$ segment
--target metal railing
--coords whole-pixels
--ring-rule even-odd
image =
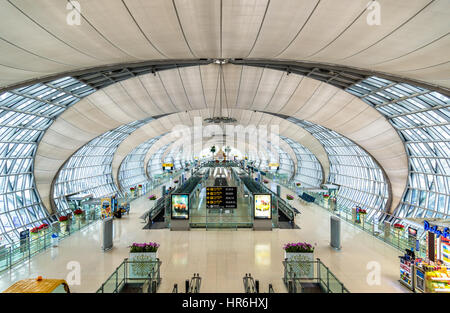
[[[132,293],[137,291],[143,293],[155,293],[161,281],[160,268],[162,262],[158,259],[149,261],[140,261],[130,260],[126,258],[116,269],[101,286],[96,293],[121,293],[126,292],[132,288]]]
[[[101,215],[100,204],[94,208],[96,209],[85,210],[85,214],[79,218],[74,217],[67,222],[67,224],[61,224],[55,228],[49,226],[48,230],[42,231],[35,235],[30,233],[30,237],[14,242],[9,247],[0,247],[0,273],[7,270],[11,270],[15,266],[23,262],[28,261],[34,256],[44,251],[53,246],[53,242],[51,236],[56,233],[58,236],[58,241],[67,237],[101,220]],[[130,202],[143,195],[131,197],[131,193],[127,192],[123,197],[118,199],[119,204],[124,201]],[[169,179],[164,179],[151,184],[151,190],[165,183]]]
[[[91,214],[86,214],[80,217],[76,217],[74,216],[66,222],[63,223],[59,222],[59,225],[51,226],[44,230],[42,230],[37,233],[30,233],[28,237],[17,242],[12,243],[9,247],[3,247],[0,251],[0,272],[12,269],[15,266],[23,262],[28,261],[34,256],[44,251],[53,246],[56,242],[69,236],[89,226],[94,224],[101,219],[100,207],[92,211]],[[57,239],[52,238],[53,233],[57,235]]]
[[[318,259],[311,261],[301,260],[289,260],[287,259],[283,261],[284,269],[284,275],[283,280],[287,288],[289,293],[306,293],[310,292],[333,293],[350,293],[344,285],[329,269],[329,268],[322,263],[320,259]]]
[[[244,292],[247,293],[259,293],[259,280],[255,280],[251,275],[250,273],[246,273],[244,277],[243,278]]]
[[[332,202],[330,199],[323,199],[323,195],[314,195],[315,199],[314,203],[343,220],[370,234],[380,240],[404,253],[405,249],[409,249],[414,248],[415,251],[416,242],[407,237],[407,233],[392,228],[386,229],[384,223],[375,223],[372,221],[368,221],[363,217],[359,222],[354,219],[352,209]],[[416,256],[421,257],[426,257],[426,238],[423,237],[419,239],[420,244],[419,251],[416,252]],[[289,189],[297,194],[305,189],[297,187],[293,182],[287,183],[279,181],[276,182]],[[394,220],[399,218],[385,212],[384,214]]]

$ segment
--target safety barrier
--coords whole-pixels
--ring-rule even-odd
[[[162,262],[158,259],[149,261],[139,261],[124,259],[124,260],[100,287],[96,293],[156,293],[158,287],[161,281],[160,268]]]
[[[343,285],[329,269],[329,268],[322,263],[320,259],[317,259],[313,261],[299,260],[289,260],[287,259],[283,261],[284,269],[284,275],[283,280],[287,288],[289,293],[349,293],[348,289]]]

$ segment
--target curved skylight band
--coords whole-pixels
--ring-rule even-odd
[[[92,194],[94,198],[114,194],[118,192],[112,177],[112,160],[115,152],[122,141],[138,128],[151,119],[140,121],[136,121],[119,127],[113,130],[107,132],[91,141],[76,152],[66,163],[60,171],[55,181],[53,193],[55,203],[58,214],[64,214],[70,212],[66,196],[76,194]]]
[[[297,173],[293,179],[297,182],[301,182],[302,186],[308,188],[320,187],[322,180],[322,168],[319,162],[312,152],[306,148],[302,145],[286,137],[281,136],[281,138],[289,144],[293,150],[297,157]]]
[[[386,205],[388,198],[388,185],[380,168],[366,152],[350,140],[333,131],[322,126],[292,118],[288,118],[288,120],[302,127],[309,132],[320,141],[329,155],[330,163],[330,174],[327,181],[340,185],[339,192],[337,198],[337,206],[344,208],[352,208],[357,205],[367,210],[369,219],[378,218],[384,214]]]
[[[50,223],[50,218],[42,203],[40,198],[35,189],[33,170],[33,161],[38,143],[46,130],[59,115],[82,98],[94,92],[94,89],[70,77],[64,77],[47,83],[40,83],[20,88],[0,94],[0,234],[4,239],[4,244],[18,240],[20,231],[38,226],[43,222]]]
[[[163,174],[162,163],[162,157],[165,151],[169,148],[170,144],[166,144],[159,149],[151,156],[149,161],[148,164],[148,169],[147,171],[150,178],[157,178]]]
[[[409,171],[408,184],[400,205],[395,212],[396,216],[403,218],[450,218],[450,113],[449,109],[450,99],[440,93],[404,83],[398,83],[372,76],[350,87],[347,91],[357,96],[387,117],[404,141],[409,157]]]
[[[268,163],[271,162],[279,163],[279,170],[276,172],[279,174],[285,175],[288,180],[291,179],[294,173],[294,162],[288,154],[288,153],[284,151],[281,147],[270,142],[268,142],[268,146],[273,145],[275,150],[278,152],[278,157],[274,155],[270,149],[267,151],[268,155],[266,159],[264,154],[259,154],[255,151],[249,151],[249,160],[254,162],[254,166],[260,169],[264,170],[268,170]]]
[[[127,190],[131,187],[136,185],[143,184],[149,180],[145,172],[144,160],[147,152],[154,143],[162,137],[160,136],[153,138],[148,140],[137,147],[125,158],[120,167],[119,174],[119,182],[121,190]]]

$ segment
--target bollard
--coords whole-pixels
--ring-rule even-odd
[[[186,280],[185,283],[185,292],[188,293],[189,291],[189,280]]]
[[[256,280],[255,283],[255,289],[256,293],[259,293],[259,280]]]

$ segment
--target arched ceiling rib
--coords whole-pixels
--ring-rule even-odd
[[[54,0],[40,1],[27,0],[23,1],[1,1],[0,6],[0,87],[51,75],[97,66],[153,60],[216,58],[272,59],[328,63],[384,72],[450,88],[449,34],[450,3],[446,0],[378,0],[380,7],[380,24],[371,26],[366,22],[369,13],[367,0],[287,0],[255,1],[251,0],[231,1],[209,0],[175,1],[159,0],[148,1],[126,0],[80,0],[80,25],[71,25],[67,23],[68,14],[78,12],[67,10],[67,1]]]
[[[380,163],[392,184],[394,209],[400,199],[406,184],[408,171],[406,154],[403,144],[396,131],[380,113],[356,97],[331,85],[301,75],[292,75],[276,70],[228,64],[224,66],[224,85],[223,96],[224,102],[229,108],[228,112],[237,118],[243,126],[258,116],[257,124],[269,125],[274,118],[256,111],[290,116],[315,123],[336,131],[349,138],[369,152]],[[123,124],[153,116],[155,112],[160,115],[208,108],[212,113],[217,91],[218,66],[214,64],[174,69],[136,77],[111,85],[92,94],[65,111],[53,124],[46,133],[39,146],[35,160],[35,175],[38,192],[45,189],[44,185],[51,183],[58,169],[71,154],[87,142],[105,131]],[[294,139],[299,135],[289,122],[281,123],[280,134]],[[156,130],[171,124],[161,125],[161,120],[157,119],[154,126]],[[192,118],[188,115],[182,119],[183,124],[192,123]],[[321,155],[320,151],[307,147],[317,156]],[[47,193],[40,194],[46,203]],[[145,140],[135,141],[134,146]]]
[[[194,137],[194,132],[193,128],[198,125],[195,119],[200,117],[200,122],[211,114],[210,110],[200,110],[176,113],[150,122],[142,126],[121,143],[115,154],[112,165],[112,170],[114,181],[118,185],[117,177],[120,165],[125,157],[137,146],[148,139],[161,134],[166,134],[160,140],[150,147],[144,161],[146,165],[152,154],[162,147],[175,141],[177,145],[182,144],[188,147],[192,147],[193,151],[200,151],[210,145],[210,136],[205,136],[207,130],[203,130],[204,137],[202,142],[197,141]],[[306,147],[315,154],[322,166],[326,175],[329,173],[329,161],[326,152],[317,139],[300,127],[281,118],[269,114],[238,109],[233,109],[233,115],[237,120],[237,124],[244,126],[253,125],[257,128],[260,126],[269,125],[268,132],[270,132],[273,125],[278,125],[279,130],[279,134],[287,137],[298,142]],[[280,139],[280,146],[295,160],[295,154],[289,146]],[[255,138],[248,138],[247,134],[243,140],[253,140],[253,146],[258,147],[258,153],[261,148]],[[232,133],[231,142],[240,144],[239,137]],[[171,131],[174,129],[180,130],[180,133],[175,133]],[[164,129],[155,130],[163,124]],[[222,132],[226,135],[226,129]],[[269,136],[267,140],[272,140]],[[161,132],[156,135],[157,131]]]

